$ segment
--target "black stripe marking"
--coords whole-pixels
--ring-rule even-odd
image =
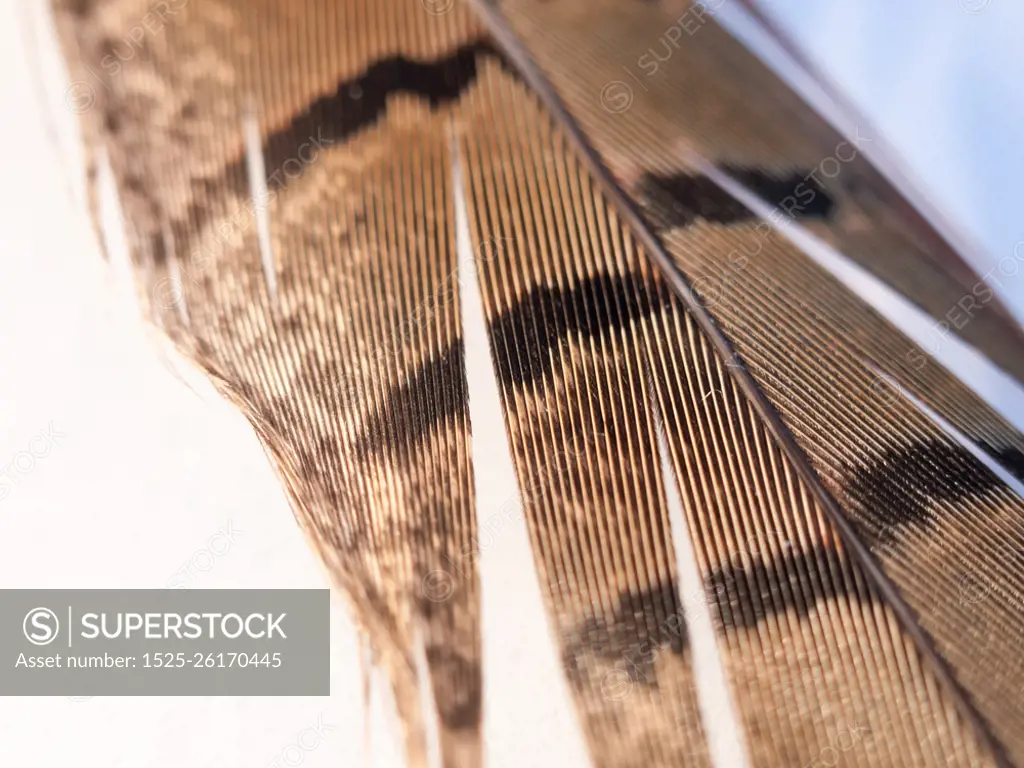
[[[588,659],[595,657],[615,666],[627,674],[630,680],[648,685],[657,685],[654,670],[654,659],[659,652],[670,652],[680,657],[688,641],[685,622],[674,583],[660,582],[650,589],[635,593],[627,592],[619,595],[610,620],[594,617],[587,619],[575,628],[563,641],[562,662],[569,680],[577,690],[583,689],[588,681]],[[600,686],[601,679],[593,682]]]
[[[635,275],[615,276],[603,274],[587,278],[571,286],[562,289],[545,287],[534,288],[506,311],[490,322],[490,332],[497,359],[499,375],[505,385],[523,386],[549,374],[552,367],[552,353],[569,333],[579,333],[591,337],[627,327],[632,321],[648,316],[659,308],[660,296],[652,284]]]
[[[833,548],[818,544],[809,551],[795,551],[791,549],[769,560],[754,558],[750,567],[728,567],[714,572],[704,586],[716,607],[716,624],[720,629],[751,628],[768,617],[792,609],[802,618],[820,601],[841,598],[874,600],[873,593],[852,591],[848,579],[834,579],[832,574],[840,574],[844,569],[839,553]],[[812,600],[808,601],[807,586]]]
[[[875,593],[856,589],[849,579],[833,577],[850,571],[834,548],[819,544],[808,551],[789,551],[768,561],[756,556],[750,566],[731,566],[713,571],[704,581],[705,594],[713,608],[716,628],[721,632],[755,627],[766,618],[793,610],[801,619],[822,601],[840,598],[868,602],[876,600]],[[564,642],[562,658],[569,680],[579,690],[587,681],[587,657],[596,657],[627,675],[632,682],[656,686],[655,661],[658,654],[668,652],[680,657],[688,642],[686,624],[675,583],[661,582],[651,589],[636,593],[624,593],[619,596],[610,621],[594,617],[582,622]]]
[[[637,185],[637,193],[653,225],[659,229],[688,227],[699,219],[725,225],[756,219],[756,215],[732,195],[706,176],[682,173],[664,174],[643,173]],[[807,182],[807,174],[796,173],[782,177],[776,177],[756,169],[729,166],[721,169],[771,205],[782,209],[787,215],[805,218],[827,218],[835,208],[835,203],[825,192],[811,182]]]
[[[667,175],[645,173],[638,182],[637,191],[652,224],[659,229],[687,227],[699,219],[721,224],[729,224],[754,218],[754,213],[707,177],[682,173]]]
[[[779,177],[770,175],[763,171],[740,166],[724,165],[721,170],[762,199],[774,207],[781,208],[789,217],[810,218],[829,218],[837,207],[834,199],[815,181],[810,178],[813,171],[808,173],[796,172]]]
[[[475,733],[480,724],[482,713],[482,670],[478,660],[466,658],[448,644],[428,645],[425,653],[435,690],[436,705],[441,723],[449,730],[467,730]]]
[[[583,280],[566,290],[542,287],[534,289],[508,311],[491,322],[490,331],[496,354],[498,373],[505,385],[523,386],[551,372],[552,352],[569,333],[578,332],[590,337],[623,328],[631,321],[649,315],[658,304],[657,292],[652,284],[641,285],[641,278],[632,275],[614,276],[603,274]],[[436,425],[450,418],[463,417],[466,412],[463,345],[461,339],[437,358],[430,360],[415,375],[389,390],[383,409],[368,419],[357,445],[358,455],[381,454],[389,445],[394,448],[400,461],[408,461],[410,449],[429,436]],[[425,402],[432,406],[424,411],[419,405]]]
[[[388,98],[397,93],[413,94],[426,100],[433,109],[457,100],[477,77],[480,57],[488,57],[502,62],[501,56],[488,40],[477,40],[458,47],[445,58],[427,62],[412,60],[400,55],[376,61],[358,76],[340,83],[334,93],[316,100],[286,127],[270,135],[263,144],[266,169],[281,169],[291,158],[301,162],[299,151],[305,144],[316,141],[325,146],[346,140],[357,132],[377,122],[386,110]]]
[[[459,339],[437,357],[429,360],[416,373],[389,389],[382,408],[368,418],[356,443],[357,454],[364,458],[369,455],[382,455],[391,447],[400,461],[407,462],[423,440],[435,432],[438,426],[450,420],[462,419],[468,414],[463,341]],[[428,403],[428,408],[420,407],[422,403]]]
[[[867,468],[859,468],[853,472],[846,489],[847,494],[859,503],[870,517],[868,525],[882,544],[890,544],[898,541],[899,534],[908,527],[918,529],[930,525],[935,518],[934,505],[940,502],[957,502],[968,497],[979,496],[1004,484],[964,448],[933,440],[887,451],[879,461]]]
[[[376,61],[357,76],[340,82],[333,93],[315,100],[286,126],[267,136],[262,148],[269,192],[273,195],[301,176],[309,164],[316,162],[320,152],[377,122],[386,111],[388,97],[400,93],[413,94],[425,99],[433,109],[457,100],[477,77],[481,57],[489,58],[507,67],[505,60],[489,41],[482,39],[462,45],[443,58],[432,61],[415,61],[400,55]],[[246,159],[243,155],[229,164],[216,180],[194,179],[192,194],[194,201],[184,217],[172,223],[176,243],[190,243],[191,232],[201,230],[217,207],[210,202],[225,194],[241,198],[231,215],[241,215],[249,195]],[[157,264],[162,263],[165,257],[159,244],[154,242]]]

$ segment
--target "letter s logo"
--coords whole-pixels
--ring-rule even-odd
[[[23,630],[27,640],[37,646],[47,645],[56,639],[59,629],[59,621],[55,613],[47,608],[40,607],[32,610],[26,615],[23,624]]]

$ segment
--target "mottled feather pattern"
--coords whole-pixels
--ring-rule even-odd
[[[557,652],[592,763],[603,768],[714,765],[666,501],[666,487],[677,483],[728,687],[753,766],[815,765],[828,748],[849,765],[993,765],[1024,761],[1021,591],[1024,501],[914,403],[919,398],[1019,478],[1024,438],[992,408],[692,160],[698,156],[939,318],[981,282],[865,158],[718,25],[707,3],[694,33],[679,37],[654,77],[638,71],[626,109],[605,90],[689,8],[678,4],[511,0],[494,5],[393,0],[196,0],[176,5],[164,28],[114,77],[101,62],[148,7],[142,0],[53,1],[73,77],[91,86],[96,102],[81,116],[87,156],[113,169],[145,313],[250,421],[280,474],[300,524],[357,618],[394,690],[411,766],[430,765],[415,659],[422,641],[438,722],[443,766],[484,765],[484,651],[498,641],[482,636],[479,564],[493,535],[477,522],[499,513],[525,520],[536,569],[517,577],[539,583]],[[461,292],[479,291],[519,493],[500,510],[476,509],[474,491],[488,476],[473,463]],[[1021,374],[1021,333],[995,299],[980,300],[962,336],[1012,374]],[[466,198],[478,282],[462,282],[456,243],[456,196]],[[841,171],[812,189],[806,180],[839,146]],[[664,430],[670,463],[659,460],[658,424]],[[256,125],[258,162],[245,136]]]

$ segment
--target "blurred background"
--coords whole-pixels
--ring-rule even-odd
[[[247,424],[200,382],[183,380],[139,320],[123,275],[103,262],[82,203],[72,116],[63,100],[62,72],[43,0],[0,0],[0,97],[4,179],[0,192],[0,588],[326,587],[325,575],[306,547],[280,488]],[[831,0],[827,3],[772,0],[761,4],[865,113],[898,152],[926,193],[980,245],[976,266],[983,274],[1024,240],[1024,149],[1019,138],[1024,117],[1024,5],[1011,0]],[[0,698],[0,763],[30,766],[218,767],[402,765],[397,723],[385,686],[375,675],[368,718],[364,705],[360,641],[343,607],[336,601],[332,629],[331,698]],[[1024,278],[1005,280],[1004,298],[1024,319]],[[42,456],[27,452],[39,433],[50,434],[54,445]]]

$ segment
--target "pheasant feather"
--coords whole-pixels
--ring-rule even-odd
[[[168,23],[117,76],[98,81],[114,45],[149,8],[140,0],[53,0],[72,75],[96,98],[81,127],[94,182],[101,168],[115,179],[141,299],[149,320],[248,417],[278,471],[299,521],[361,625],[395,692],[410,765],[465,767],[543,761],[556,742],[576,762],[604,767],[815,765],[838,750],[857,765],[1024,765],[1024,622],[1018,601],[1024,582],[1023,435],[854,285],[884,284],[917,317],[946,318],[950,342],[1014,380],[1024,373],[1022,331],[962,255],[963,246],[905,187],[879,170],[887,152],[848,108],[832,123],[719,23],[720,4],[559,0],[196,0],[164,3]]]

